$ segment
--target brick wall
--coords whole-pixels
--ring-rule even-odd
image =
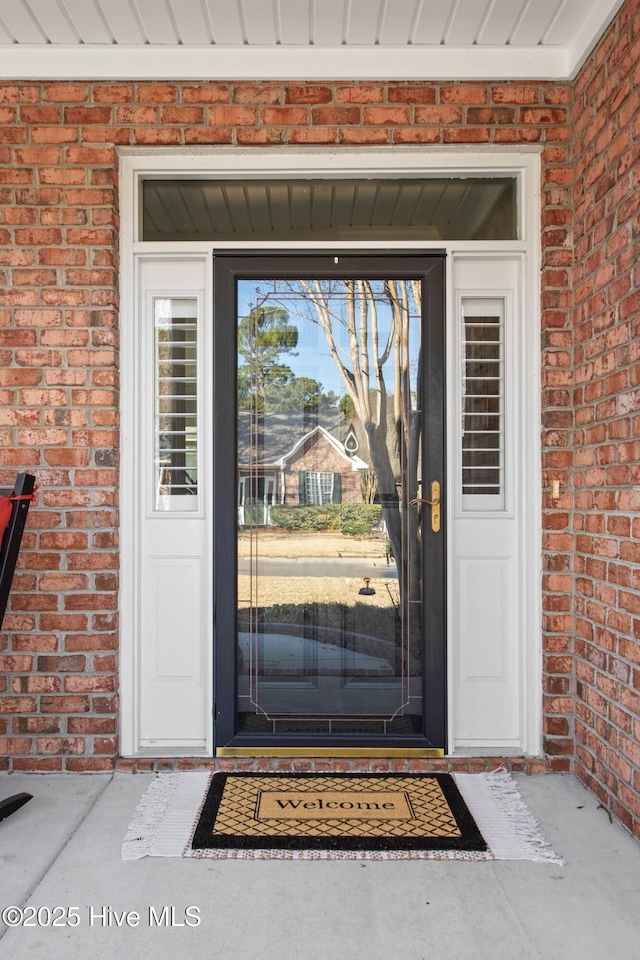
[[[315,434],[305,441],[301,449],[288,461],[285,479],[285,503],[290,504],[297,504],[299,500],[299,494],[298,471],[314,471],[339,473],[341,478],[341,498],[343,503],[362,503],[362,493],[359,473],[352,470],[351,466],[324,437]]]
[[[270,145],[489,145],[539,144],[542,149],[543,444],[545,477],[560,472],[567,481],[572,467],[571,186],[571,85],[547,83],[265,84],[44,82],[0,85],[0,342],[1,368],[0,485],[11,484],[17,469],[35,471],[41,488],[39,507],[32,511],[8,616],[0,640],[0,764],[13,769],[68,770],[110,768],[117,757],[117,426],[118,397],[117,284],[117,146]],[[549,501],[542,520],[545,530],[545,745],[555,769],[568,769],[572,750],[573,666],[571,590],[573,534],[567,493],[557,509]]]
[[[573,527],[575,531],[576,648],[576,773],[640,839],[640,465],[640,2],[629,2],[578,77],[575,90],[575,203],[574,414]]]

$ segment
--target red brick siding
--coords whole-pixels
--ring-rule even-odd
[[[624,824],[640,838],[640,265],[639,222],[640,198],[640,2],[630,0],[577,78],[574,109],[576,182],[575,187],[575,304],[573,312],[574,425],[573,524],[576,540],[575,554],[576,748],[576,772]]]
[[[271,144],[382,145],[539,144],[543,150],[541,230],[542,240],[544,471],[568,479],[572,466],[571,270],[572,166],[571,85],[551,83],[138,83],[36,82],[0,84],[0,336],[2,423],[0,427],[0,485],[11,484],[17,469],[34,470],[41,487],[40,506],[32,511],[9,614],[0,643],[0,754],[13,769],[100,769],[114,764],[117,752],[118,403],[117,278],[118,187],[116,146],[266,145]],[[545,508],[545,734],[553,768],[568,769],[573,708],[571,576],[573,540],[569,510],[563,501],[560,509]]]
[[[341,474],[341,485],[342,503],[362,503],[362,496],[359,473],[352,470],[351,466],[330,444],[325,438],[314,435],[305,442],[300,450],[288,462],[285,476],[286,504],[291,505],[299,503],[299,494],[298,471],[316,471],[337,473]]]

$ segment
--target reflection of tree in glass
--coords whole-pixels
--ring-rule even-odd
[[[421,383],[421,352],[416,363],[410,358],[410,322],[421,314],[421,285],[419,280],[345,281],[298,280],[287,283],[312,309],[312,318],[323,330],[329,350],[343,381],[350,404],[341,401],[341,408],[351,405],[367,436],[371,465],[376,475],[378,492],[393,554],[396,559],[404,604],[420,598],[420,558],[417,511],[407,509],[408,502],[418,496],[418,485],[421,439],[421,414],[412,404],[415,394],[411,387],[412,370],[417,384]],[[392,317],[387,332],[382,334],[378,315],[382,309]],[[383,369],[389,360],[393,371],[393,387],[390,395]],[[390,422],[395,433],[393,438],[387,436]],[[394,467],[394,461],[400,464],[400,475]],[[340,347],[343,339],[348,343],[347,349]],[[336,287],[341,286],[340,295],[336,298]],[[403,546],[403,534],[407,539]]]
[[[264,409],[267,397],[268,386],[286,380],[292,373],[290,368],[279,361],[282,353],[294,353],[298,340],[298,328],[289,323],[289,314],[284,308],[273,306],[260,306],[254,308],[248,315],[240,319],[238,327],[238,352],[245,364],[239,367],[238,375],[239,403],[240,407],[248,406],[250,401],[260,409]]]
[[[251,408],[259,413],[268,408],[271,412],[290,410],[317,411],[334,407],[339,398],[332,392],[324,393],[321,384],[312,378],[295,376],[291,368],[280,361],[283,354],[298,355],[295,351],[298,341],[298,328],[289,323],[289,314],[286,309],[276,306],[260,306],[253,309],[249,315],[241,318],[238,327],[238,353],[245,362],[238,367],[238,400],[239,410]]]

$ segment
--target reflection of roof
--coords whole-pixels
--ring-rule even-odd
[[[300,449],[304,444],[308,440],[315,434],[321,436],[347,461],[351,464],[353,470],[367,469],[367,465],[361,458],[354,454],[349,454],[346,449],[344,444],[338,440],[322,426],[317,426],[308,433],[299,439],[291,450],[284,456],[280,458],[279,465],[284,466],[288,460],[292,458]]]
[[[298,450],[302,442],[319,428],[326,440],[332,444],[338,452],[353,464],[354,469],[364,469],[368,465],[357,456],[352,458],[345,452],[344,443],[351,423],[338,411],[319,414],[308,414],[296,411],[281,413],[264,413],[258,414],[257,434],[258,450],[257,462],[262,465],[281,466]],[[255,462],[255,449],[252,458],[249,454],[250,434],[257,429],[255,422],[251,431],[251,414],[247,411],[240,411],[238,415],[238,460],[241,465],[249,463],[251,458]]]

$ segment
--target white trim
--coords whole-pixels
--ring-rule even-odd
[[[453,250],[447,273],[448,295],[447,376],[450,383],[456,383],[457,374],[455,366],[459,359],[459,338],[455,328],[460,297],[468,295],[470,290],[456,288],[454,276],[456,262],[476,261],[481,264],[491,261],[517,262],[519,300],[513,299],[513,313],[517,323],[504,361],[515,368],[506,373],[511,382],[509,390],[518,413],[513,414],[517,422],[511,441],[514,445],[514,474],[504,511],[496,511],[496,516],[511,517],[517,522],[518,615],[517,636],[520,669],[520,742],[492,740],[479,744],[454,738],[453,666],[455,662],[454,635],[450,625],[448,636],[450,750],[463,755],[472,748],[510,748],[532,755],[542,755],[542,572],[541,565],[542,543],[542,476],[540,437],[541,395],[540,372],[541,344],[540,289],[539,282],[540,240],[534,236],[527,253],[504,249],[503,253],[479,251],[468,243],[465,250]],[[453,528],[456,518],[491,517],[491,512],[474,513],[461,510],[461,496],[456,504],[451,497],[448,512],[448,609],[454,611],[455,596],[454,567],[456,553],[453,538]],[[449,444],[447,462],[450,489],[460,469],[459,451],[453,441]],[[459,398],[449,391],[447,398],[447,420],[452,426],[448,433],[454,435],[460,408]],[[539,203],[539,193],[533,191],[523,198],[530,220]],[[491,297],[500,293],[488,286],[482,295]],[[517,492],[518,507],[514,514],[514,496]],[[470,295],[480,295],[475,287]]]
[[[438,148],[413,148],[392,151],[364,148],[338,151],[292,147],[266,150],[232,148],[206,149],[183,153],[174,150],[161,152],[129,149],[120,150],[122,285],[122,492],[123,572],[121,661],[122,723],[122,754],[151,756],[148,749],[141,752],[136,737],[138,722],[135,694],[135,634],[131,606],[136,585],[133,570],[135,531],[132,524],[134,497],[131,462],[136,449],[135,425],[129,411],[134,410],[136,373],[132,365],[133,320],[137,308],[133,265],[135,252],[151,258],[212,256],[214,244],[185,242],[173,244],[138,241],[138,183],[143,176],[184,177],[387,177],[430,176],[515,175],[521,180],[520,241],[438,242],[411,243],[413,251],[444,250],[447,255],[447,337],[448,364],[454,362],[451,318],[455,316],[452,286],[452,264],[454,257],[479,258],[522,255],[522,301],[518,306],[527,319],[523,330],[524,376],[519,386],[527,442],[521,445],[522,518],[521,539],[522,599],[521,626],[525,655],[522,701],[523,752],[536,755],[541,754],[542,666],[541,641],[541,526],[542,484],[540,450],[540,232],[539,219],[540,149],[528,147],[505,150],[498,148],[445,150]],[[302,243],[277,244],[279,249],[376,250],[407,250],[407,243]],[[273,244],[237,244],[216,244],[216,249],[273,249]],[[452,604],[452,543],[448,544],[448,604]],[[184,748],[158,745],[155,755],[185,755]],[[455,743],[450,698],[448,730],[450,746]],[[448,399],[447,417],[453,416],[452,399]],[[452,451],[448,452],[448,471],[453,470]],[[446,505],[453,520],[453,503]],[[451,663],[451,637],[447,638]]]
[[[567,7],[561,3],[538,44],[484,43],[480,41],[482,27],[471,45],[440,43],[349,43],[335,44],[254,42],[261,37],[254,20],[250,43],[234,44],[178,42],[177,32],[166,33],[162,39],[176,42],[125,43],[116,41],[95,43],[73,42],[53,43],[41,25],[42,42],[0,44],[0,80],[135,80],[256,81],[323,81],[336,82],[365,81],[448,81],[569,80],[574,78],[626,0],[599,0],[585,5],[578,27],[574,27],[575,0],[565,17]],[[13,37],[4,30],[5,41]]]
[[[159,516],[153,508],[153,488],[142,490],[136,484],[136,459],[141,455],[149,461],[149,450],[143,447],[140,411],[146,409],[148,421],[148,403],[142,388],[149,380],[149,372],[136,365],[145,337],[144,330],[132,321],[143,315],[139,275],[140,267],[145,259],[155,262],[161,259],[203,263],[206,279],[205,290],[191,289],[177,294],[197,298],[202,317],[210,317],[212,312],[212,278],[210,250],[203,252],[180,248],[164,255],[151,254],[134,256],[131,243],[123,237],[121,280],[127,295],[122,302],[120,318],[121,346],[121,434],[120,527],[122,583],[120,595],[121,625],[120,661],[121,725],[121,752],[123,756],[211,756],[213,748],[212,722],[206,722],[206,733],[201,741],[148,743],[141,738],[140,696],[141,682],[139,638],[142,632],[140,604],[135,602],[141,593],[141,558],[142,524],[146,518]],[[210,380],[200,375],[205,357],[212,353],[211,326],[203,323],[199,335],[198,363],[199,375],[198,389],[199,437],[210,435],[212,400]],[[209,459],[204,454],[203,443],[198,444],[198,510],[185,515],[191,520],[205,522],[211,518],[212,479]],[[213,669],[212,632],[203,654],[205,675],[211,678]],[[209,536],[203,561],[205,582],[211,583],[212,544]],[[213,715],[213,689],[209,684],[203,709],[207,719]],[[130,213],[130,185],[123,179],[122,200],[125,209]],[[213,599],[210,592],[204,607],[207,624],[213,623]]]
[[[210,81],[340,81],[445,81],[570,80],[574,78],[626,0],[606,0],[588,11],[576,33],[563,45],[544,43],[533,46],[475,44],[470,46],[406,44],[399,46],[345,44],[338,46],[302,45],[223,45],[153,44],[137,45],[115,44],[2,44],[0,79],[27,80],[201,80],[206,77]]]
[[[342,176],[380,177],[391,176],[473,176],[480,170],[484,176],[502,177],[510,172],[517,173],[524,169],[523,154],[541,154],[543,147],[535,144],[514,145],[504,148],[498,146],[473,144],[454,147],[435,145],[394,147],[391,153],[387,148],[365,147],[320,148],[300,146],[274,147],[261,151],[253,147],[226,146],[193,148],[187,151],[183,148],[168,148],[161,151],[148,147],[117,147],[125,168],[141,177],[155,175],[166,179],[172,176],[190,177],[241,178],[244,172],[252,170],[256,176],[260,171],[271,179],[286,178],[294,173],[303,178],[317,177],[334,178]],[[331,159],[330,167],[326,162],[327,157]]]
[[[342,45],[336,46],[249,45],[225,46],[82,44],[21,44],[3,45],[0,77],[17,80],[158,80],[259,81],[290,80],[348,82],[354,80],[382,82],[391,81],[446,81],[567,80],[573,67],[568,47],[547,45],[520,47],[514,45],[496,46],[403,45],[399,47]],[[589,42],[588,30],[582,42]]]
[[[599,4],[594,5],[582,19],[577,31],[570,39],[566,47],[568,59],[568,68],[567,79],[574,80],[583,65],[591,54],[618,12],[627,0],[604,0]]]

